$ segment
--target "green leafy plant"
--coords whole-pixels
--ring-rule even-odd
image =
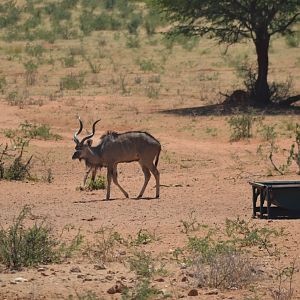
[[[84,85],[85,74],[83,73],[77,74],[79,75],[70,74],[60,79],[60,89],[63,90],[74,90],[81,89]]]
[[[195,216],[195,211],[191,211],[188,215],[188,220],[180,220],[180,224],[181,223],[183,228],[182,231],[186,234],[190,233],[191,232],[199,230],[199,229],[201,226],[201,225],[197,220]]]
[[[99,263],[103,263],[107,262],[116,261],[119,259],[117,251],[124,242],[124,240],[121,235],[112,228],[102,226],[100,229],[95,232],[94,243],[88,246],[86,250],[86,253],[91,260]]]
[[[238,141],[242,139],[247,139],[252,137],[252,130],[253,124],[257,119],[251,114],[243,114],[239,115],[235,115],[230,117],[228,121],[231,131],[230,141]]]
[[[26,84],[29,85],[34,85],[36,81],[36,80],[38,65],[36,64],[31,60],[25,63],[24,64],[25,70],[25,74]]]
[[[96,180],[92,180],[92,178],[89,178],[86,183],[85,190],[91,191],[96,190],[101,190],[106,188],[106,180],[104,176],[98,176],[94,179]]]
[[[137,275],[142,277],[143,278],[151,278],[155,271],[155,267],[153,258],[147,253],[143,251],[139,252],[138,251],[133,253],[133,256],[128,259],[129,266],[131,271],[134,271]]]
[[[148,280],[142,280],[137,283],[132,289],[127,288],[122,294],[122,300],[139,300],[156,299],[156,297],[162,296],[162,294],[159,290],[154,287],[151,287],[150,281]]]
[[[0,230],[0,263],[11,269],[19,269],[23,267],[30,267],[42,264],[46,264],[55,262],[59,262],[71,255],[73,251],[77,250],[82,241],[82,236],[78,234],[70,244],[63,243],[53,236],[51,227],[45,223],[45,219],[40,222],[36,222],[32,225],[25,226],[25,221],[30,218],[34,217],[31,212],[31,208],[29,206],[25,206],[13,222],[13,224],[6,229],[2,228]]]

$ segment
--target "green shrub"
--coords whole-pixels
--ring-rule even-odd
[[[67,90],[76,90],[82,88],[84,85],[84,80],[85,74],[83,73],[77,74],[79,75],[70,74],[60,79],[60,89],[62,90],[66,89]]]
[[[129,35],[127,36],[126,37],[126,46],[129,48],[139,48],[140,46],[140,41],[138,36],[136,35]]]
[[[76,65],[76,61],[74,55],[71,54],[63,58],[62,59],[63,65],[67,68],[74,67]]]
[[[144,278],[151,278],[155,271],[154,261],[152,257],[148,254],[145,252],[135,252],[133,256],[132,257],[128,259],[129,266],[131,271],[133,271],[139,276],[140,276]]]
[[[29,62],[24,63],[25,73],[26,84],[29,85],[34,85],[36,81],[36,80],[38,65],[33,62],[32,60],[28,61]]]
[[[27,44],[25,48],[25,52],[29,55],[36,58],[41,58],[44,53],[47,50],[41,45],[32,45],[28,43]]]
[[[253,115],[249,114],[243,114],[239,115],[231,116],[228,121],[231,131],[230,141],[237,141],[243,139],[247,139],[252,137],[252,128],[253,124],[256,119]]]
[[[146,87],[146,94],[148,98],[153,99],[157,99],[159,96],[160,89],[159,87],[155,87],[155,86],[150,85]]]
[[[102,227],[95,232],[95,236],[93,244],[88,247],[86,251],[87,254],[92,261],[99,263],[103,263],[110,262],[118,260],[117,248],[119,249],[124,241],[119,233],[112,228]]]
[[[132,34],[137,34],[138,27],[142,24],[142,16],[139,14],[133,14],[131,17],[131,18],[127,24],[127,28],[129,33]]]
[[[167,298],[162,296],[162,292],[161,292],[157,289],[156,288],[151,286],[150,281],[146,279],[145,279],[141,281],[140,281],[135,285],[133,289],[125,289],[125,290],[122,294],[122,300],[132,300],[134,299],[139,300],[156,299]]]
[[[141,67],[139,68],[143,71],[155,71],[157,70],[157,66],[156,65],[152,59],[137,59],[137,64]]]
[[[6,80],[5,76],[0,76],[0,91],[3,95],[4,91],[5,88],[7,83]]]
[[[69,244],[63,243],[53,236],[51,227],[44,220],[40,222],[36,222],[31,226],[25,226],[25,222],[32,216],[30,207],[24,206],[19,215],[7,229],[1,228],[0,231],[0,263],[4,264],[7,268],[19,270],[23,267],[30,267],[42,264],[47,264],[61,261],[71,255],[74,251],[78,249],[82,241],[82,236],[78,234]]]
[[[101,190],[106,188],[106,180],[104,176],[98,176],[94,179],[96,180],[91,180],[93,179],[89,178],[86,183],[85,189],[90,191],[97,190]]]

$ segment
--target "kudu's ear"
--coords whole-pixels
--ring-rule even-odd
[[[93,140],[92,139],[89,139],[87,140],[87,144],[90,148],[92,146]]]

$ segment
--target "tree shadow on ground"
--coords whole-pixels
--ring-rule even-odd
[[[180,116],[227,116],[234,115],[238,113],[251,113],[269,115],[300,115],[300,106],[285,106],[277,105],[273,104],[266,107],[260,107],[241,105],[233,105],[229,103],[221,103],[219,104],[215,104],[203,106],[195,107],[180,108],[176,109],[170,109],[161,111],[162,113],[179,115]]]

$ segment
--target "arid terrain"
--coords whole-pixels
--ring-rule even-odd
[[[5,77],[0,104],[0,143],[2,152],[6,143],[13,145],[7,130],[18,130],[25,121],[36,125],[46,124],[58,138],[33,137],[24,149],[24,162],[32,155],[30,174],[34,177],[20,181],[0,179],[0,224],[3,230],[11,226],[22,209],[29,205],[32,214],[25,224],[29,226],[44,219],[51,228],[54,236],[68,244],[79,232],[84,239],[76,251],[58,263],[41,264],[14,270],[0,263],[0,299],[185,299],[232,299],[241,300],[276,299],[300,299],[300,219],[252,219],[252,191],[249,180],[299,180],[298,167],[293,159],[282,176],[273,168],[269,160],[267,128],[276,131],[276,150],[273,157],[277,165],[285,165],[290,147],[295,141],[296,124],[300,122],[297,108],[275,112],[271,109],[251,111],[253,125],[251,137],[233,141],[231,119],[244,114],[237,109],[230,112],[222,110],[221,102],[225,99],[219,92],[230,94],[234,89],[243,89],[243,80],[235,68],[246,61],[256,61],[251,44],[233,46],[227,53],[213,41],[199,40],[186,49],[179,43],[169,47],[159,35],[148,37],[142,30],[139,36],[140,47],[128,47],[128,36],[122,32],[99,31],[81,39],[56,40],[52,43],[41,41],[0,41],[1,76]],[[95,129],[94,144],[108,129],[120,132],[135,130],[148,131],[161,142],[162,150],[158,165],[161,181],[160,199],[155,199],[155,182],[152,176],[143,198],[136,199],[145,179],[138,163],[119,164],[119,182],[129,194],[129,199],[125,199],[117,187],[112,184],[111,201],[105,201],[105,190],[80,190],[85,170],[85,163],[71,160],[75,145],[72,134],[79,128],[78,115],[84,121],[84,129],[80,137],[91,131],[91,126],[96,119],[101,118]],[[228,220],[245,222],[253,232],[258,228],[269,230],[271,234],[262,242],[242,247],[243,264],[249,265],[248,275],[236,273],[237,277],[250,277],[239,286],[213,286],[206,274],[200,283],[196,260],[200,252],[190,243],[193,238],[210,237],[213,244],[231,238],[225,233]],[[290,77],[293,81],[292,93],[300,94],[299,47],[288,47],[282,37],[274,40],[270,57],[270,80],[284,82]],[[83,73],[85,83],[69,87],[65,78]],[[31,59],[38,68],[30,71],[24,64]],[[73,66],[66,66],[66,58],[76,59]],[[137,264],[147,270],[146,274],[138,271]],[[41,52],[30,51],[37,45],[41,46]],[[222,254],[216,264],[223,265]],[[107,176],[104,168],[100,175]]]

